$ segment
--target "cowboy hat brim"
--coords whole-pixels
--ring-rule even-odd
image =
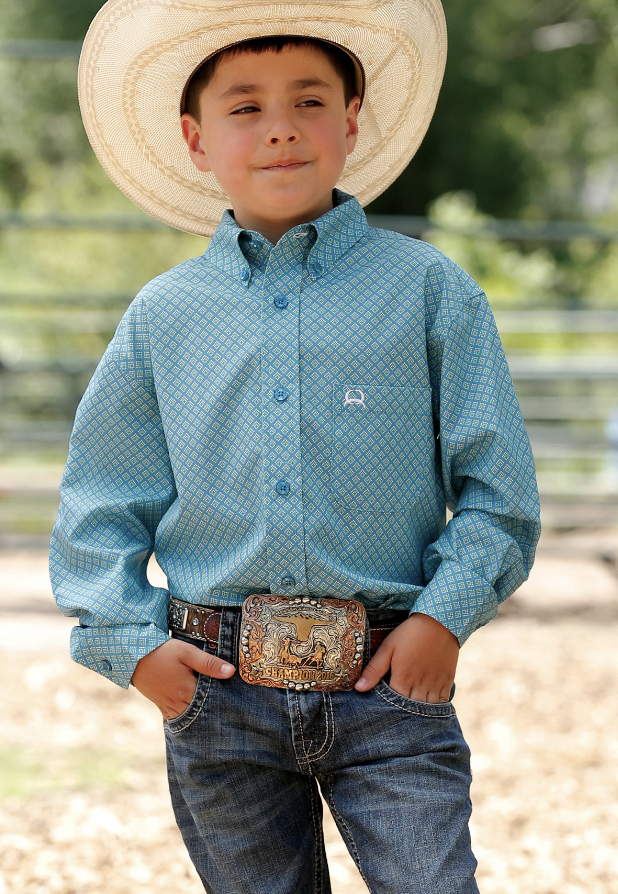
[[[78,77],[80,107],[88,137],[104,169],[119,188],[140,207],[166,224],[194,234],[211,235],[230,202],[212,174],[200,172],[192,163],[180,128],[180,108],[187,81],[205,59],[228,46],[253,38],[275,35],[300,35],[340,45],[359,62],[365,77],[365,94],[359,116],[359,137],[337,186],[367,204],[391,184],[412,159],[426,132],[435,108],[446,62],[446,26],[440,0],[354,0],[344,3],[287,2],[267,3],[262,0],[247,0],[241,5],[231,0],[108,0],[94,19],[83,44]]]

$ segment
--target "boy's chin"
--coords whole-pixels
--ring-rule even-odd
[[[283,193],[277,191],[265,194],[256,201],[251,203],[251,208],[247,207],[246,203],[239,203],[253,216],[285,221],[312,213],[316,209],[320,209],[328,206],[332,207],[332,197],[333,187],[329,187],[324,191],[304,192],[300,195],[291,192]]]

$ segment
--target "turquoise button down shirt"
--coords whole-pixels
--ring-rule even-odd
[[[462,641],[496,614],[497,606],[528,576],[540,530],[538,498],[532,454],[499,337],[486,298],[470,277],[432,246],[392,232],[370,228],[358,200],[337,191],[337,206],[316,221],[292,228],[274,246],[258,233],[241,229],[226,212],[204,255],[178,266],[149,283],[128,308],[79,406],[61,489],[61,503],[51,542],[51,577],[58,604],[65,614],[80,618],[71,638],[72,658],[126,687],[138,660],[167,639],[168,590],[150,585],[145,572],[153,548],[176,598],[207,605],[236,606],[255,591],[357,598],[368,608],[404,609],[434,616]],[[446,505],[454,517],[445,525]]]

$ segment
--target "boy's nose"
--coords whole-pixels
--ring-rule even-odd
[[[285,138],[274,135],[270,136],[269,142],[271,145],[275,145],[279,143],[287,142],[292,143],[296,142],[298,140],[298,136],[295,134],[291,134],[286,138]]]
[[[298,131],[293,122],[287,119],[286,116],[277,117],[277,119],[273,121],[267,132],[267,143],[270,145],[275,145],[283,143],[294,143],[298,141],[299,137]]]

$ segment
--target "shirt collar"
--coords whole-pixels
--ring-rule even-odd
[[[355,197],[336,189],[334,193],[336,204],[332,209],[313,222],[298,225],[283,235],[282,240],[306,235],[308,242],[307,268],[314,276],[318,276],[336,263],[342,255],[364,236],[368,229],[367,219],[361,205]],[[227,209],[210,241],[205,257],[209,263],[236,279],[249,284],[254,267],[265,267],[273,245],[260,234],[240,227],[235,220],[231,211]]]

